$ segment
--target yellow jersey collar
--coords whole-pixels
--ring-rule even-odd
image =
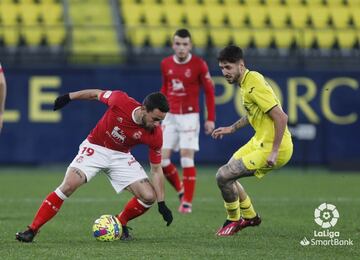
[[[246,69],[245,72],[246,73],[244,73],[239,85],[241,86],[244,82],[248,73],[250,72],[249,69]]]

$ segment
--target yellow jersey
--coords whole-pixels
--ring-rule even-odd
[[[269,112],[274,107],[278,105],[281,109],[281,105],[273,90],[260,73],[253,71],[246,70],[240,84],[240,88],[243,104],[247,112],[247,117],[249,122],[256,132],[252,140],[254,145],[259,148],[263,148],[268,151],[271,151],[275,134],[274,122],[267,112]],[[292,147],[291,135],[286,125],[286,127],[279,150],[286,150]]]

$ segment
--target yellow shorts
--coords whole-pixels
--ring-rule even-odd
[[[256,177],[261,178],[266,174],[272,170],[280,168],[286,164],[290,159],[292,155],[293,151],[293,147],[291,146],[287,149],[280,149],[276,163],[274,167],[267,167],[267,158],[270,154],[272,152],[261,147],[255,146],[251,138],[251,140],[243,146],[233,154],[233,158],[237,160],[243,159],[242,160],[246,168],[250,170],[256,170],[255,175]]]

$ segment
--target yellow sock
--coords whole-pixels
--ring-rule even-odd
[[[254,209],[250,199],[248,195],[245,200],[240,202],[240,206],[242,215],[244,218],[250,219],[255,217],[256,215],[256,213]]]
[[[238,221],[240,218],[240,204],[238,199],[237,201],[228,203],[229,202],[224,202],[224,206],[225,206],[227,213],[228,214],[227,219],[231,221]]]

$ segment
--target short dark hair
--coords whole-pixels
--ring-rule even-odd
[[[243,52],[241,48],[237,46],[233,45],[229,45],[221,50],[217,58],[219,62],[223,62],[226,61],[231,63],[235,63],[240,61],[240,60],[244,58],[243,56]]]
[[[182,29],[178,29],[174,34],[174,38],[176,36],[183,38],[187,38],[188,36],[191,40],[191,35],[189,31],[187,29],[183,28],[180,28]]]
[[[166,98],[162,93],[158,92],[153,92],[155,93],[151,93],[144,98],[143,104],[145,107],[147,112],[153,111],[156,108],[165,113],[169,111],[169,106],[168,102]]]

